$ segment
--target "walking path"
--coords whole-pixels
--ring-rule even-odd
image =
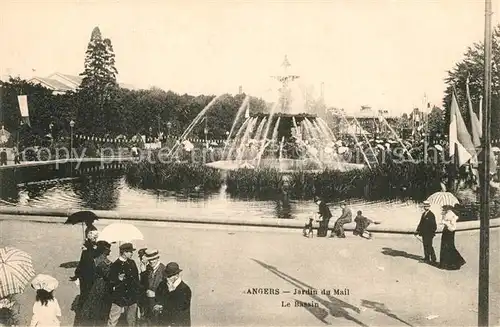
[[[171,212],[163,210],[146,210],[147,204],[143,204],[140,210],[115,211],[109,210],[92,210],[99,218],[109,220],[188,223],[206,225],[224,225],[249,226],[302,229],[306,221],[298,219],[277,219],[236,216],[228,216],[229,209],[225,214],[211,212],[207,214],[199,213],[203,209],[188,210],[184,207],[176,212]],[[386,214],[379,212],[369,215],[372,219],[383,222],[378,225],[370,225],[368,230],[375,233],[413,234],[419,222],[421,212],[417,208],[408,207],[389,207]],[[50,222],[64,222],[69,215],[82,209],[48,208],[43,207],[39,208],[18,206],[0,206],[0,218],[29,221]],[[458,222],[457,230],[479,230],[479,221]],[[500,228],[500,219],[491,219],[490,228]],[[333,210],[334,215],[330,221],[329,227],[332,228],[335,221],[339,214]],[[354,230],[355,222],[344,225],[344,228],[349,231]],[[436,213],[436,217],[439,223],[440,216]],[[438,232],[442,231],[440,226]],[[315,223],[315,230],[318,224]]]
[[[336,326],[421,326],[468,326],[477,324],[478,232],[457,232],[456,245],[468,263],[459,271],[443,271],[417,261],[422,253],[421,243],[413,236],[381,234],[369,241],[348,234],[346,239],[305,238],[296,230],[239,226],[196,225],[175,223],[133,222],[144,234],[145,241],[135,242],[137,248],[147,246],[160,249],[162,262],[177,261],[183,270],[183,278],[193,290],[192,309],[192,325],[251,326],[285,325],[296,326],[322,326],[329,324]],[[51,274],[61,282],[55,294],[61,304],[63,325],[72,324],[74,314],[69,308],[78,291],[77,286],[68,280],[79,257],[82,234],[81,226],[46,224],[25,221],[1,220],[0,225],[0,246],[12,245],[32,254],[36,272]],[[500,246],[500,228],[491,231],[490,294],[490,324],[500,324],[500,274],[498,257]],[[29,323],[34,297],[34,291],[29,286],[19,298],[22,305],[22,325]],[[294,295],[295,289],[303,291],[314,289],[319,293]],[[98,221],[97,228],[102,229],[109,221]],[[439,236],[433,244],[439,254]],[[296,303],[310,303],[312,307],[296,306]],[[111,258],[116,257],[117,249],[113,245]],[[330,295],[321,294],[322,289],[330,291]]]

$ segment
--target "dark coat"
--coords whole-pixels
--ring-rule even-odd
[[[111,264],[111,265],[108,277],[109,282],[112,288],[112,296],[111,294],[112,303],[122,307],[128,306],[137,303],[140,289],[139,274],[135,261],[128,259],[123,262],[120,258]],[[121,273],[125,273],[125,277],[121,282],[118,278]]]
[[[148,288],[148,275],[150,272],[151,267],[147,266],[145,271],[140,272],[140,278],[139,276],[140,284],[140,291],[141,293],[145,293]]]
[[[174,291],[169,292],[166,280],[163,280],[159,285],[156,291],[156,302],[164,307],[163,308],[159,318],[158,324],[162,326],[191,326],[191,322],[190,309],[192,292],[188,285],[182,281]]]
[[[162,263],[161,262],[155,272],[152,268],[146,271],[148,272],[147,276],[147,289],[150,290],[155,291],[155,293],[159,285],[164,279],[164,273],[166,268],[164,264]]]
[[[81,255],[80,260],[75,270],[74,276],[78,278],[80,282],[80,300],[82,304],[85,300],[94,282],[95,278],[95,272],[96,266],[94,260],[98,254],[95,248],[93,243],[87,241],[84,245]]]
[[[418,235],[422,236],[427,236],[431,237],[435,236],[435,235],[437,228],[436,219],[434,213],[431,212],[433,211],[428,210],[422,214],[421,219],[418,226],[416,231]]]
[[[318,212],[320,216],[323,220],[328,221],[332,216],[332,215],[329,208],[325,202],[321,201],[319,205],[319,212]]]
[[[95,280],[87,298],[82,308],[82,317],[81,325],[86,326],[103,326],[106,324],[109,314],[111,306],[110,291],[110,287],[107,278],[109,271],[112,262],[104,257],[99,257],[95,259],[96,265],[96,273]]]
[[[372,222],[370,219],[361,215],[357,215],[354,220],[356,224],[356,226],[354,230],[357,233],[362,234]]]

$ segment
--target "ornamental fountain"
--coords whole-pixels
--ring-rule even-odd
[[[290,64],[286,56],[282,65],[283,74],[271,77],[280,82],[279,95],[279,100],[272,105],[269,113],[250,114],[249,97],[247,96],[238,111],[227,139],[223,154],[224,160],[208,163],[207,165],[216,168],[225,170],[273,168],[283,172],[302,170],[313,171],[319,171],[327,168],[331,169],[346,170],[364,168],[363,164],[354,164],[346,162],[339,151],[341,144],[327,124],[323,119],[314,114],[307,113],[304,105],[301,113],[292,113],[292,100],[291,83],[300,78],[300,76],[288,73]]]

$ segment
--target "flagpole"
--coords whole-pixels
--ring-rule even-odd
[[[490,139],[491,103],[491,66],[492,36],[491,25],[492,5],[491,0],[485,0],[485,24],[484,45],[485,49],[484,86],[483,128],[481,168],[480,173],[480,203],[481,201],[480,214],[479,268],[478,289],[478,326],[489,326],[489,207],[490,157],[490,152],[491,148]]]

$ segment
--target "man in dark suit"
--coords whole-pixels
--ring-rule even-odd
[[[163,326],[191,326],[190,308],[192,293],[188,285],[183,282],[180,276],[181,269],[180,269],[178,264],[174,262],[170,262],[165,269],[164,278],[158,287],[155,293],[155,299],[157,304],[154,306],[155,311],[160,311],[158,325]]]
[[[329,208],[325,202],[320,198],[319,197],[315,197],[315,203],[318,205],[319,209],[318,213],[320,219],[319,226],[317,234],[318,237],[326,237],[327,235],[329,220],[331,219],[332,215]]]
[[[148,287],[148,281],[147,281],[150,268],[149,263],[145,255],[147,248],[143,248],[138,250],[138,255],[140,263],[139,268],[138,266],[139,272],[139,277],[140,285],[138,302],[139,312],[139,317],[141,321],[146,321],[145,315],[147,308],[147,302],[146,291]]]
[[[416,231],[414,235],[419,235],[422,237],[422,241],[424,250],[424,262],[435,264],[436,262],[436,257],[434,249],[432,244],[436,231],[437,227],[436,220],[434,213],[430,209],[430,203],[426,201],[423,202],[424,210],[422,216]]]
[[[156,325],[156,321],[153,313],[153,309],[156,304],[155,297],[157,288],[164,278],[166,268],[164,264],[160,262],[159,250],[146,250],[145,257],[149,262],[149,267],[147,271],[147,281],[146,296],[145,317],[148,322],[152,325]]]
[[[112,303],[108,321],[108,326],[116,326],[122,313],[125,313],[128,326],[135,326],[137,318],[137,301],[138,301],[140,285],[139,284],[139,274],[137,266],[134,260],[132,260],[133,252],[135,249],[131,243],[124,243],[119,247],[120,255],[118,259],[114,262],[111,265],[108,277],[112,290],[111,297]]]
[[[7,153],[5,149],[2,149],[0,153],[0,166],[7,165]]]

